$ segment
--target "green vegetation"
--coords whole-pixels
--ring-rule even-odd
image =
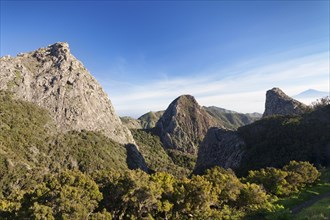
[[[140,122],[143,129],[150,129],[155,127],[157,122],[160,118],[163,115],[164,111],[160,111],[154,112],[151,111],[139,117],[138,119]]]
[[[277,204],[282,205],[287,208],[291,209],[297,205],[309,200],[316,196],[321,195],[325,193],[330,192],[330,170],[328,169],[322,169],[321,172],[322,176],[321,174],[320,180],[316,182],[316,184],[309,186],[306,187],[298,192],[295,193],[289,197],[285,198],[282,198],[278,200]]]
[[[139,149],[144,158],[146,162],[148,167],[152,170],[156,172],[166,172],[178,177],[185,176],[189,175],[192,169],[191,164],[188,168],[185,164],[172,159],[171,154],[167,154],[167,153],[164,149],[159,137],[153,134],[147,130],[141,130],[132,130],[131,131],[136,142],[139,147]]]
[[[124,146],[114,142],[98,132],[82,131],[74,131],[63,134],[58,134],[49,114],[46,110],[24,101],[15,100],[11,94],[7,92],[0,91],[0,197],[2,194],[9,195],[14,189],[22,187],[26,182],[20,180],[30,172],[37,177],[44,174],[60,170],[65,168],[70,169],[78,169],[83,172],[87,173],[91,173],[97,170],[107,170],[116,169],[123,172],[128,169],[126,162],[126,151]]]
[[[259,119],[259,117],[255,117],[254,118],[252,114],[244,114],[230,111],[220,108],[212,106],[213,107],[203,107],[210,115],[219,121],[222,125],[228,129],[236,129],[240,127],[251,123]]]
[[[294,215],[294,219],[299,220],[328,220],[330,217],[330,197],[328,197],[317,202],[311,206],[305,209],[299,213],[295,216]]]
[[[49,151],[49,154],[52,160],[58,163],[53,165],[58,169],[63,167],[71,169],[76,168],[85,173],[91,173],[97,170],[112,170],[110,169],[124,170],[128,169],[126,161],[126,151],[123,145],[114,142],[100,133],[96,132],[86,131],[82,131],[73,131],[63,134],[58,135],[55,139],[52,147]]]
[[[58,133],[48,112],[32,104],[14,99],[10,93],[0,91],[0,219],[131,219],[286,219],[305,219],[322,219],[329,215],[328,199],[321,200],[294,216],[288,210],[314,197],[330,191],[330,170],[322,170],[321,176],[316,168],[307,162],[291,161],[281,168],[267,168],[250,171],[245,178],[238,178],[233,171],[217,167],[207,170],[204,175],[186,176],[194,166],[195,158],[175,151],[165,151],[158,137],[149,132],[141,130],[133,130],[132,132],[148,165],[154,172],[150,174],[137,170],[127,170],[127,157],[125,147],[110,140],[99,132],[81,131],[73,131],[65,133]],[[307,118],[292,117],[279,120],[286,126],[300,126],[306,123]],[[309,123],[314,124],[317,117],[311,113],[308,117]],[[323,107],[316,111],[324,111]],[[324,138],[320,142],[328,140]]]
[[[262,184],[267,192],[277,196],[287,196],[293,193],[297,192],[308,184],[314,183],[318,178],[320,174],[314,166],[307,162],[300,162],[292,161],[287,165],[282,168],[284,169],[268,168],[255,171],[249,171],[248,176],[243,179],[247,182]]]
[[[329,132],[330,128],[330,105],[328,105],[300,116],[276,116],[270,117],[257,121],[253,124],[242,127],[238,129],[239,135],[246,141],[246,153],[240,167],[237,171],[240,175],[246,175],[248,171],[258,169],[269,166],[270,167],[281,167],[293,160],[302,161],[309,161],[315,164],[325,166],[329,166],[330,156],[328,149],[330,138]]]
[[[233,171],[217,167],[210,169],[202,176],[194,175],[189,178],[177,178],[166,172],[157,172],[150,175],[140,170],[132,170],[121,173],[114,171],[98,171],[89,176],[77,170],[63,170],[42,175],[35,179],[35,175],[30,175],[30,184],[14,189],[11,194],[0,197],[0,218],[5,219],[21,219],[25,218],[34,219],[165,219],[253,219],[257,217],[272,218],[283,215],[285,209],[276,203],[277,198],[262,187],[267,183],[254,177],[261,185],[240,180]],[[297,165],[304,170],[309,170],[312,166],[305,162],[292,162],[288,166]],[[301,170],[290,171],[298,174]],[[311,183],[310,179],[305,181]]]
[[[181,151],[172,149],[167,149],[167,152],[169,156],[170,156],[174,163],[191,171],[191,173],[193,169],[194,169],[197,158],[197,157],[188,153],[185,153]]]

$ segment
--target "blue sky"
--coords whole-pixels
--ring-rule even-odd
[[[148,111],[164,110],[173,99],[182,94],[193,94],[201,105],[213,105],[243,112],[264,112],[265,91],[273,87],[280,87],[290,96],[311,88],[329,92],[329,1],[110,1],[1,1],[1,56],[9,54],[13,56],[20,52],[27,52],[60,41],[69,42],[72,53],[78,58],[103,86],[119,115],[128,115],[136,117]]]

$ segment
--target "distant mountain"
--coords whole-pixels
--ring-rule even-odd
[[[150,129],[155,127],[157,122],[163,114],[166,111],[157,111],[155,112],[151,111],[139,117],[138,120],[140,120],[141,125],[143,129]]]
[[[202,108],[208,113],[223,126],[229,129],[236,129],[241,126],[249,124],[261,118],[263,114],[257,113],[248,113],[244,114],[218,107],[214,106],[208,107],[204,106]],[[126,116],[121,118],[122,123],[130,129],[151,129],[155,127],[157,122],[164,113],[164,111],[155,111],[157,112],[150,111],[136,119]]]
[[[150,111],[151,112],[146,113],[138,118],[139,119],[135,119],[131,117],[127,116],[120,117],[121,120],[124,125],[130,129],[150,129],[154,128],[157,122],[162,115],[163,115],[164,111],[158,111],[154,112]]]
[[[308,108],[308,106],[290,97],[284,93],[281,89],[277,88],[273,88],[273,89],[267,91],[266,93],[266,97],[265,110],[263,116],[263,117],[275,115],[295,115],[304,113]]]
[[[122,116],[124,117],[120,117],[121,121],[127,128],[132,129],[142,129],[141,122],[140,120],[132,118],[133,117],[126,116]]]
[[[293,97],[297,99],[310,98],[314,98],[316,99],[321,98],[327,96],[329,96],[329,92],[314,90],[316,89],[309,89],[307,90],[302,92],[294,96]]]
[[[253,170],[266,167],[281,167],[291,160],[308,161],[325,166],[330,166],[330,137],[329,133],[330,127],[330,104],[312,112],[308,112],[300,115],[275,115],[272,117],[267,117],[259,120],[251,124],[241,127],[236,131],[230,131],[225,129],[217,128],[209,129],[202,143],[200,144],[195,168],[194,172],[199,174],[202,173],[207,169],[216,166],[231,168],[243,175],[247,174],[248,170]]]
[[[228,129],[236,129],[240,127],[251,123],[261,118],[263,114],[257,113],[249,113],[245,114],[241,113],[237,113],[237,112],[221,108],[213,106],[209,107],[202,107],[213,117],[217,120],[219,124]]]

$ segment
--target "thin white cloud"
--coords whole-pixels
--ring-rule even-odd
[[[200,104],[208,106],[213,105],[241,112],[263,112],[264,108],[265,94],[266,90],[275,87],[279,87],[285,91],[288,95],[294,95],[310,88],[325,91],[329,91],[329,52],[325,52],[284,61],[278,61],[275,63],[261,65],[256,62],[248,65],[238,65],[230,69],[226,69],[180,78],[167,79],[163,77],[156,81],[151,81],[138,84],[123,82],[110,81],[102,83],[109,95],[116,110],[119,115],[128,115],[137,117],[151,110],[155,111],[166,109],[172,100],[183,94],[189,94],[194,95]]]

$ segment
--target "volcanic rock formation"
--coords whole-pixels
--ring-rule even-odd
[[[296,115],[304,113],[307,109],[308,107],[304,104],[292,98],[287,95],[281,90],[278,88],[274,88],[272,89],[267,91],[266,96],[265,111],[263,115],[263,117],[274,115]]]
[[[208,129],[212,127],[219,126],[216,120],[209,115],[197,102],[193,96],[189,95],[182,95],[176,99],[171,103],[157,123],[156,128],[165,147],[196,155],[197,153],[199,143],[202,141]]]
[[[194,173],[201,174],[205,169],[211,168],[215,166],[219,166],[225,168],[230,168],[234,169],[239,167],[244,151],[245,143],[243,139],[239,137],[238,133],[235,131],[227,130],[219,128],[212,128],[208,130],[208,131],[203,141],[199,147],[197,160],[195,168]]]
[[[56,123],[57,127],[62,131],[75,130],[83,130],[100,131],[115,141],[124,144],[135,142],[129,130],[123,126],[112,105],[108,97],[94,77],[88,71],[70,52],[68,43],[56,43],[45,48],[41,48],[33,52],[17,54],[19,56],[12,58],[8,56],[0,58],[0,89],[13,92],[17,98],[34,103],[49,110]]]

